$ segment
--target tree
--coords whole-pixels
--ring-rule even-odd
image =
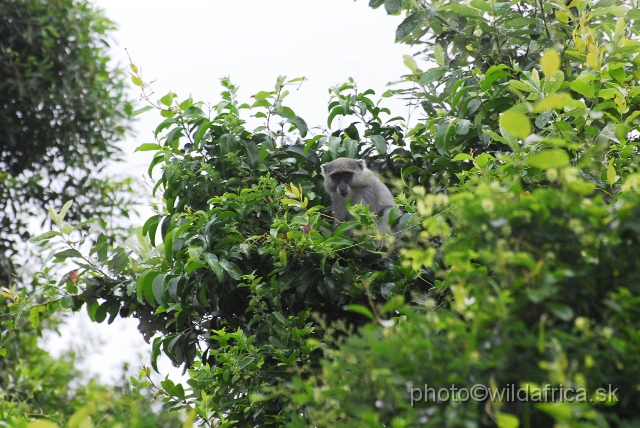
[[[81,251],[87,238],[81,226],[64,225],[64,211],[51,213],[58,228],[37,239],[61,247],[55,258],[79,263],[79,290],[67,282],[71,296],[58,295],[61,306],[77,309],[85,306],[95,321],[135,315],[153,344],[154,357],[163,352],[190,371],[189,388],[169,383],[162,385],[168,408],[192,407],[209,426],[482,426],[630,426],[637,423],[639,325],[637,276],[639,189],[636,146],[640,98],[636,2],[574,1],[569,4],[533,1],[410,2],[371,0],[370,5],[408,14],[396,33],[396,39],[425,47],[423,53],[438,66],[423,72],[413,57],[404,59],[411,72],[402,78],[406,85],[383,95],[404,97],[427,113],[410,129],[375,101],[373,90],[360,91],[352,80],[332,89],[327,128],[315,135],[285,102],[288,87],[301,81],[279,78],[274,90],[255,93],[252,105],[239,103],[234,84],[223,78],[222,100],[211,108],[169,92],[154,106],[164,118],[156,130],[157,144],[144,144],[138,149],[156,151],[150,171],[161,165],[155,190],[162,193],[166,205],[139,230],[136,250],[109,246],[106,234],[97,235],[89,254]],[[318,176],[320,163],[343,156],[360,157],[383,176],[400,178],[399,202],[406,214],[392,213],[390,223],[407,230],[399,251],[376,249],[374,217],[366,208],[353,207],[354,220],[332,230],[329,203]],[[265,124],[248,131],[240,113],[246,108]],[[528,399],[503,395],[513,386],[530,394]],[[146,92],[147,86],[132,63],[133,82]],[[548,395],[571,387],[571,401]],[[419,221],[419,231],[412,232],[411,216]],[[344,234],[354,228],[355,238]]]
[[[107,34],[115,25],[84,1],[7,0],[0,4],[0,168],[0,205],[5,207],[0,214],[0,279],[2,285],[8,285],[17,272],[12,264],[16,262],[14,255],[20,251],[18,243],[29,238],[26,225],[33,217],[46,219],[46,209],[72,197],[77,202],[70,213],[71,219],[81,221],[95,215],[107,218],[128,214],[129,207],[119,190],[129,190],[129,182],[110,180],[99,174],[108,160],[116,158],[121,151],[114,145],[125,133],[124,74],[109,64]]]
[[[43,291],[40,282],[52,279],[45,273],[33,278],[19,266],[27,257],[31,268],[41,260],[39,254],[30,254],[26,241],[29,237],[28,226],[35,219],[46,221],[48,207],[73,198],[76,202],[68,217],[77,222],[99,215],[112,240],[118,240],[128,225],[108,224],[110,216],[126,216],[130,209],[130,179],[118,181],[108,178],[100,171],[120,153],[115,144],[124,134],[127,103],[124,94],[124,73],[109,64],[107,35],[114,28],[113,24],[85,1],[6,0],[0,4],[0,207],[0,324],[0,420],[12,426],[32,426],[28,420],[46,418],[50,421],[84,426],[91,417],[101,426],[116,426],[118,422],[132,426],[176,426],[178,419],[175,415],[154,414],[143,383],[139,393],[129,393],[123,385],[112,388],[83,377],[76,367],[77,359],[72,353],[57,360],[38,346],[37,340],[44,329],[56,328],[61,319],[38,304],[52,297]]]

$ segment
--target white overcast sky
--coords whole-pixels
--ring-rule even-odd
[[[403,16],[387,16],[383,7],[375,11],[368,7],[368,0],[202,0],[91,0],[93,4],[105,11],[105,15],[118,25],[110,57],[124,66],[128,63],[125,48],[141,70],[144,81],[153,81],[154,100],[171,91],[177,93],[180,100],[190,96],[199,101],[218,103],[220,90],[219,79],[227,75],[240,89],[239,102],[251,102],[250,95],[262,90],[272,90],[279,75],[309,78],[298,90],[292,90],[287,104],[311,126],[325,125],[330,87],[353,76],[361,90],[372,88],[379,97],[387,88],[386,84],[408,73],[401,56],[415,52],[410,46],[394,44],[395,30]],[[124,361],[132,362],[134,367],[149,363],[147,356],[140,360],[140,353],[148,354],[150,348],[137,333],[135,320],[118,320],[111,326],[92,324],[84,312],[73,316],[68,326],[61,329],[62,340],[48,340],[49,346],[55,354],[69,343],[86,343],[87,337],[94,340],[85,370],[100,375],[103,381],[113,381]],[[153,131],[162,119],[155,111],[143,114],[134,126],[136,134],[122,143],[128,162],[112,169],[119,174],[132,174],[142,182],[152,155],[149,151],[132,155],[133,149],[143,143],[153,142]],[[401,103],[386,100],[385,104],[393,109],[394,115],[406,115]]]

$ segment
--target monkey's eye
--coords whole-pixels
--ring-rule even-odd
[[[340,183],[341,181],[345,181],[346,183],[350,183],[353,177],[353,173],[349,172],[339,172],[331,175],[331,178],[334,183]]]

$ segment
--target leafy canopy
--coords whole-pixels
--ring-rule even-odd
[[[107,235],[93,235],[90,252],[82,251],[88,236],[77,234],[83,227],[64,224],[62,212],[52,212],[58,227],[37,239],[55,247],[55,260],[76,262],[80,277],[78,284],[67,282],[54,304],[77,310],[84,306],[98,323],[119,316],[137,316],[156,356],[163,352],[190,371],[189,386],[163,384],[167,408],[193,408],[208,426],[480,426],[620,426],[637,424],[639,330],[637,266],[640,199],[637,168],[640,62],[636,2],[445,1],[417,2],[370,0],[371,7],[384,6],[388,13],[407,13],[395,38],[422,47],[422,54],[436,66],[423,71],[413,57],[404,58],[410,72],[383,96],[403,96],[413,108],[411,125],[379,105],[372,90],[360,91],[352,80],[332,89],[326,129],[312,129],[286,104],[287,88],[300,82],[279,77],[274,89],[254,94],[251,105],[236,100],[236,87],[226,78],[220,103],[210,106],[169,93],[155,105],[164,119],[156,129],[157,142],[139,147],[156,153],[150,166],[165,205],[139,229],[136,248],[110,247]],[[332,228],[328,199],[321,186],[319,164],[343,156],[363,158],[373,170],[398,180],[397,200],[404,210],[393,212],[391,221],[407,231],[395,237],[400,245],[381,252],[375,245],[375,217],[364,207],[353,207],[354,220]],[[469,390],[478,384],[493,392],[512,386],[538,392],[551,387],[585,391],[581,400],[508,400],[488,395],[472,400],[454,392],[450,400],[417,399],[416,388],[452,388]],[[243,111],[263,120],[260,127],[248,130]],[[148,88],[132,63],[132,82],[146,92]]]

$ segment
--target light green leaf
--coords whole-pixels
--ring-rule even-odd
[[[53,422],[46,420],[38,420],[34,421],[30,421],[26,428],[59,428],[59,425]]]
[[[459,15],[467,17],[479,17],[480,13],[477,10],[465,5],[457,3],[452,3],[442,8],[445,9],[449,9]]]
[[[418,68],[417,62],[415,60],[412,55],[403,55],[403,62],[406,67],[410,69],[412,73],[415,73]]]
[[[48,306],[44,305],[38,305],[33,307],[32,307],[29,312],[29,316],[28,318],[30,323],[33,328],[37,328],[40,322],[40,320],[44,314]]]
[[[447,62],[444,51],[441,45],[437,44],[434,47],[434,58],[436,62],[441,68],[445,68],[446,69],[448,65]]]
[[[519,90],[527,92],[534,92],[532,91],[536,90],[526,83],[518,80],[510,80],[509,82],[510,86],[511,86]]]
[[[586,59],[586,64],[593,69],[597,71],[600,71],[601,67],[600,60],[598,56],[595,53],[591,52],[587,54]]]
[[[561,62],[560,56],[555,48],[551,48],[546,50],[541,59],[540,65],[543,72],[546,76],[550,76],[559,70]]]
[[[140,152],[146,151],[157,150],[161,150],[162,148],[163,147],[158,144],[154,143],[145,143],[138,146],[135,150],[135,152],[141,151]]]
[[[551,149],[533,153],[527,158],[526,163],[531,166],[542,169],[559,168],[569,165],[570,161],[569,155],[563,149]]]
[[[489,160],[495,160],[495,157],[485,152],[486,153],[482,153],[475,158],[474,161],[478,167],[483,169],[486,168],[487,164],[488,164]]]
[[[146,106],[132,112],[130,116],[131,117],[135,117],[145,112],[153,109],[155,107],[151,106]]]
[[[69,209],[72,205],[73,204],[73,200],[68,200],[63,206],[59,214],[58,213],[58,218],[60,222],[60,223],[65,220],[64,219]]]
[[[493,14],[494,11],[493,11],[489,2],[485,0],[471,0],[470,5],[471,6],[477,9],[479,9],[491,14]]]
[[[504,413],[497,412],[496,417],[496,423],[499,428],[519,428],[519,421],[517,417],[513,415]]]
[[[534,112],[539,113],[547,110],[562,109],[572,101],[571,97],[568,93],[562,92],[560,93],[555,93],[549,96],[535,104],[534,108]]]
[[[570,89],[589,99],[593,98],[595,95],[595,88],[593,84],[580,80],[576,79],[570,83]]]
[[[177,96],[178,95],[172,92],[169,92],[169,93],[162,97],[160,100],[161,103],[166,106],[169,107],[172,105],[173,101]]]
[[[473,157],[468,154],[462,153],[458,154],[451,160],[454,161],[461,161],[468,160],[473,161]]]
[[[615,168],[613,164],[613,160],[612,159],[609,163],[607,170],[607,180],[610,186],[614,186],[612,185],[617,181],[616,172]]]
[[[499,123],[500,127],[522,140],[523,140],[531,134],[531,124],[528,117],[524,114],[512,111],[506,111],[500,116]]]
[[[40,235],[33,237],[29,239],[29,242],[39,242],[39,241],[48,239],[55,236],[61,236],[61,233],[57,231],[49,231]]]
[[[539,403],[535,404],[535,407],[551,416],[555,419],[559,421],[570,421],[572,418],[572,413],[571,408],[569,404],[565,402],[558,402],[556,403]]]
[[[349,311],[358,313],[367,317],[373,320],[374,316],[370,309],[362,305],[352,304],[346,306],[345,309]]]
[[[624,15],[631,10],[629,7],[620,5],[621,6],[613,6],[593,9],[590,13],[595,17],[607,14],[618,15]]]

